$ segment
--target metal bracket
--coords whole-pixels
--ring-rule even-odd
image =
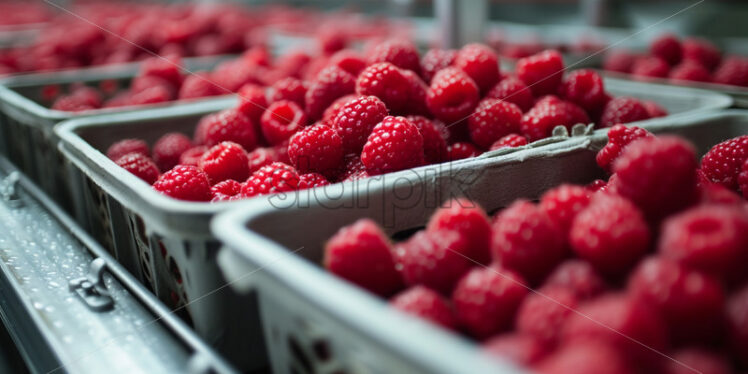
[[[17,171],[13,171],[3,179],[0,183],[0,196],[10,207],[14,208],[18,208],[23,206],[23,202],[20,197],[18,193],[17,185],[20,180],[20,173]]]
[[[88,307],[95,311],[106,311],[113,308],[114,302],[104,282],[103,275],[106,269],[106,261],[101,258],[96,258],[91,262],[87,276],[75,279],[69,281],[69,289],[77,294]]]

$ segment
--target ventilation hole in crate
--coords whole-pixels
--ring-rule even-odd
[[[327,361],[331,358],[331,354],[329,345],[327,341],[323,340],[319,340],[314,342],[312,346],[313,351],[317,359],[322,362]]]
[[[168,267],[174,280],[178,283],[176,284],[181,284],[182,282],[182,276],[180,271],[174,260],[171,258],[169,258],[168,263]]]
[[[147,242],[147,239],[145,226],[144,222],[140,216],[135,215],[135,220],[137,229],[137,233],[140,238],[141,242]]]
[[[287,343],[291,353],[293,359],[297,361],[307,372],[312,373],[314,372],[310,358],[304,353],[300,345],[297,340],[293,335],[289,335],[287,339]]]

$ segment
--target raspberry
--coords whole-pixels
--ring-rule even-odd
[[[200,159],[205,152],[207,152],[209,148],[205,146],[195,146],[185,151],[180,155],[178,164],[192,166],[198,166]]]
[[[237,200],[242,198],[241,194],[242,184],[232,179],[227,179],[223,181],[216,184],[211,187],[211,193],[212,197],[211,202],[228,201],[232,201]]]
[[[151,185],[157,180],[160,174],[159,170],[155,163],[149,158],[141,153],[129,153],[118,158],[115,162],[116,164]]]
[[[629,278],[628,289],[633,296],[640,298],[659,312],[668,326],[672,341],[678,342],[691,341],[689,342],[702,341],[710,334],[719,331],[719,322],[722,314],[725,297],[721,286],[718,280],[669,260],[657,257],[653,257],[642,261]]]
[[[411,286],[423,285],[445,294],[449,294],[457,282],[474,264],[469,257],[469,253],[460,252],[470,248],[453,248],[452,243],[459,244],[462,238],[455,231],[435,232],[419,231],[407,241],[395,245],[394,254],[397,265],[406,284]]]
[[[563,258],[567,254],[564,235],[541,208],[530,202],[522,200],[518,200],[498,214],[495,218],[493,224],[493,233],[491,249],[494,260],[506,267],[518,272],[532,284],[536,284],[544,278]]]
[[[329,125],[334,123],[334,121],[342,107],[349,102],[359,97],[358,95],[354,94],[349,94],[351,95],[346,95],[337,99],[324,110],[321,122]]]
[[[707,69],[700,64],[689,60],[685,60],[670,71],[669,76],[670,79],[676,81],[684,81],[707,82],[711,82],[711,74]]]
[[[547,289],[561,287],[571,290],[579,300],[588,300],[596,297],[603,293],[607,288],[604,281],[588,262],[574,259],[570,259],[557,266],[544,282],[543,289]]]
[[[728,329],[730,340],[730,344],[734,357],[738,358],[744,365],[748,365],[748,285],[745,285],[730,296],[726,308],[726,316],[728,323]]]
[[[516,69],[517,77],[525,83],[531,90],[535,96],[539,96],[551,94],[555,94],[562,80],[564,67],[562,56],[556,50],[547,50],[537,54],[518,60],[516,64]]]
[[[429,89],[427,93],[427,104],[430,110],[435,117],[449,125],[461,120],[469,116],[477,105],[479,98],[479,92],[478,87],[472,79],[460,69],[449,67],[438,71],[433,78]]]
[[[162,78],[155,76],[136,76],[132,81],[130,85],[130,91],[133,95],[141,93],[149,89],[156,87],[162,87],[167,91],[170,98],[175,96],[177,92],[177,85],[175,88],[174,84]]]
[[[532,108],[534,102],[534,98],[530,89],[522,81],[515,77],[511,76],[502,80],[486,93],[486,98],[492,98],[507,101],[515,104],[524,112]]]
[[[586,208],[590,200],[590,194],[585,187],[573,185],[564,184],[560,186],[550,190],[543,194],[540,201],[540,207],[547,215],[562,231],[564,235],[568,235],[569,230],[574,219],[579,212]]]
[[[468,158],[475,157],[481,154],[480,150],[470,143],[466,142],[458,142],[448,146],[447,151],[447,159],[450,161],[455,161]]]
[[[292,77],[288,77],[275,82],[271,87],[271,92],[270,101],[275,102],[284,100],[287,101],[291,101],[303,108],[305,105],[305,97],[307,89],[305,82]]]
[[[668,111],[656,102],[648,100],[644,100],[642,103],[646,109],[648,114],[649,118],[663,117],[668,115]]]
[[[264,88],[254,84],[248,84],[241,87],[238,92],[239,103],[236,109],[239,112],[250,118],[253,124],[258,125],[260,124],[260,118],[268,106],[268,102]]]
[[[316,173],[306,173],[308,174],[303,174],[299,176],[298,190],[300,190],[318,187],[329,185],[330,183],[323,175]]]
[[[215,85],[210,79],[209,75],[203,72],[200,72],[187,76],[180,88],[177,97],[180,99],[189,99],[213,96],[232,93]]]
[[[274,162],[260,168],[251,175],[247,180],[242,189],[242,196],[248,197],[293,191],[298,188],[299,180],[299,176],[296,170],[292,167],[286,164],[279,162]]]
[[[129,153],[138,153],[150,158],[151,153],[149,147],[143,140],[139,139],[123,139],[113,144],[107,149],[106,153],[107,157],[114,161],[125,155]]]
[[[181,133],[172,132],[164,135],[154,144],[153,151],[153,159],[161,171],[165,171],[169,170],[178,164],[182,153],[183,153],[194,146],[188,137]]]
[[[561,330],[568,318],[576,308],[578,301],[577,297],[572,290],[562,287],[555,288],[543,288],[538,292],[529,294],[520,306],[518,311],[515,325],[518,333],[534,336],[550,347],[555,347],[559,339]]]
[[[597,342],[580,342],[572,344],[565,345],[534,367],[535,371],[540,374],[566,374],[570,373],[579,374],[633,374],[634,372],[629,366],[628,361],[614,348],[606,344],[601,344]]]
[[[606,55],[603,62],[603,68],[604,70],[622,73],[631,73],[634,64],[638,56],[629,51],[623,50],[615,50]]]
[[[599,74],[593,70],[585,69],[580,69],[569,74],[563,81],[559,89],[560,96],[565,99],[576,104],[588,112],[599,112],[606,103],[607,99],[603,81]]]
[[[354,154],[350,154],[345,156],[344,163],[344,171],[338,180],[345,181],[363,179],[369,177],[365,167],[361,161],[359,156]]]
[[[268,165],[272,163],[281,161],[277,151],[273,148],[258,148],[248,153],[249,167],[250,174],[258,170],[262,167]]]
[[[584,186],[591,192],[605,191],[605,187],[606,188],[608,183],[606,181],[599,179],[597,179]]]
[[[600,118],[599,125],[601,127],[611,127],[618,124],[624,124],[648,119],[649,115],[646,108],[641,101],[635,98],[622,96],[614,98],[607,103],[604,108]]]
[[[210,185],[207,174],[198,168],[193,166],[185,166],[179,165],[161,175],[153,185],[154,189],[166,195],[177,199],[191,201],[208,201],[212,198],[210,189]]]
[[[421,67],[422,75],[426,83],[430,83],[435,74],[440,70],[441,70],[452,65],[457,55],[457,51],[449,49],[435,49],[430,49],[421,57]]]
[[[405,107],[398,111],[392,110],[393,114],[401,114],[428,115],[430,114],[427,103],[427,97],[428,87],[418,75],[408,70],[403,70],[402,73],[408,84],[408,100],[405,104]]]
[[[518,147],[523,146],[528,144],[527,138],[521,135],[517,134],[510,134],[501,138],[492,144],[489,150],[492,151],[507,147]]]
[[[171,83],[175,87],[179,87],[182,83],[182,79],[181,68],[182,64],[181,59],[172,57],[168,58],[160,57],[153,57],[147,59],[142,62],[139,73],[139,76],[152,76],[161,78]]]
[[[325,109],[337,99],[341,97],[354,92],[356,88],[356,78],[349,73],[336,66],[329,66],[318,73],[314,80],[310,84],[306,92],[305,100],[306,106],[306,111],[311,120],[317,120],[321,117]]]
[[[230,60],[220,64],[213,69],[211,76],[214,82],[225,90],[236,92],[243,86],[247,84],[261,84],[260,75],[265,70],[256,64],[246,62],[241,59]]]
[[[709,70],[713,70],[720,64],[722,57],[721,53],[717,47],[707,40],[699,38],[692,38],[685,38],[682,44],[683,59],[697,62]]]
[[[375,222],[369,219],[360,219],[353,224],[342,228],[331,238],[327,242],[325,246],[323,263],[325,268],[334,274],[374,293],[383,296],[390,295],[402,288],[402,281],[399,274],[395,268],[395,264],[391,251],[391,246],[387,238]]]
[[[173,99],[173,96],[169,90],[163,86],[154,86],[137,93],[134,93],[130,96],[128,105],[140,105],[157,104],[167,102]]]
[[[696,207],[667,219],[663,224],[658,249],[665,257],[678,261],[692,267],[723,278],[730,278],[739,274],[741,266],[748,257],[748,218],[744,212],[733,206],[716,205],[708,206]]]
[[[431,164],[439,163],[445,160],[447,155],[447,145],[443,134],[448,131],[442,122],[434,120],[433,121],[421,116],[408,116],[407,119],[417,127],[423,138],[424,142],[424,155],[426,163]]]
[[[355,50],[345,49],[337,52],[330,57],[328,64],[337,66],[346,71],[354,76],[358,76],[361,71],[367,66],[367,62]]]
[[[548,354],[548,349],[540,340],[533,336],[514,333],[498,335],[486,341],[482,346],[483,351],[498,358],[511,361],[520,365],[530,365],[536,363]]]
[[[578,308],[578,312],[571,315],[562,331],[562,342],[569,344],[573,342],[593,342],[610,344],[632,361],[642,363],[648,363],[657,358],[651,350],[662,351],[667,343],[667,334],[663,322],[657,313],[642,301],[622,294],[609,294],[583,304]]]
[[[307,119],[306,115],[301,107],[295,103],[290,101],[276,101],[264,112],[261,118],[261,127],[265,140],[272,145],[277,145],[285,141],[307,124]]]
[[[718,204],[733,205],[740,205],[744,200],[735,192],[719,184],[708,182],[700,183],[698,187],[700,192],[699,203],[702,205]]]
[[[658,218],[688,206],[697,199],[696,182],[696,166],[695,152],[691,144],[679,138],[671,136],[661,136],[659,137],[644,137],[633,142],[627,146],[613,164],[613,170],[618,177],[614,184],[616,192],[629,199],[641,209],[650,218]]]
[[[715,83],[748,87],[748,58],[742,57],[729,57],[720,65],[714,73],[713,78]]]
[[[666,61],[658,57],[652,56],[648,56],[637,58],[632,67],[631,74],[638,77],[649,78],[666,78],[670,72],[670,67]]]
[[[477,43],[464,45],[458,52],[452,65],[462,70],[477,84],[481,92],[485,92],[492,88],[500,79],[499,64],[499,60],[496,52],[486,45]]]
[[[494,266],[487,268],[475,268],[463,276],[458,282],[452,295],[457,316],[462,325],[474,336],[479,339],[484,339],[507,329],[511,326],[518,308],[527,293],[522,277],[512,271]]]
[[[451,232],[456,235],[450,243],[450,249],[464,254],[474,262],[482,264],[489,264],[491,257],[490,251],[491,235],[491,227],[487,215],[480,206],[465,198],[457,198],[444,203],[431,217],[427,226],[427,232],[434,234],[438,232]]]
[[[408,41],[400,40],[389,40],[380,43],[373,47],[367,54],[367,61],[368,65],[386,62],[402,69],[407,69],[412,71],[417,74],[421,73],[420,62],[420,57],[414,44]]]
[[[340,107],[337,115],[332,122],[332,126],[339,134],[342,141],[345,154],[354,153],[359,154],[374,127],[386,117],[388,113],[385,104],[375,96],[362,96],[349,101]]]
[[[653,41],[650,47],[650,53],[662,59],[671,65],[676,65],[681,61],[682,55],[682,48],[680,42],[677,37],[671,34],[664,34]]]
[[[214,184],[230,179],[238,181],[245,181],[249,175],[249,165],[247,156],[245,150],[239,145],[235,143],[226,141],[215,145],[202,155],[198,165],[208,176],[211,183]]]
[[[703,374],[730,374],[734,372],[731,367],[729,362],[721,355],[710,351],[699,348],[687,348],[678,351],[670,355],[672,359],[666,361],[666,368],[665,372],[668,374],[691,374],[695,372]]]
[[[361,160],[370,175],[377,175],[416,167],[424,164],[424,151],[423,138],[415,126],[403,117],[387,116],[378,124],[374,128],[362,150]]]
[[[100,94],[94,89],[86,87],[83,87],[76,90],[69,95],[59,97],[51,107],[55,110],[76,112],[79,111],[97,109],[101,107],[102,103]]]
[[[703,157],[701,161],[701,169],[707,179],[715,183],[718,183],[736,191],[738,187],[738,178],[742,165],[748,158],[748,135],[743,135],[720,143],[712,147]]]
[[[480,102],[468,120],[468,127],[470,132],[470,136],[473,142],[480,147],[487,149],[496,141],[506,135],[519,131],[522,118],[522,112],[520,108],[514,104],[505,101],[494,99],[486,99]]]
[[[224,141],[231,141],[240,145],[246,150],[253,150],[257,144],[257,137],[254,126],[250,118],[243,113],[235,109],[227,109],[205,118],[198,127],[204,126],[204,144],[210,147]],[[195,138],[200,137],[197,129]]]
[[[596,156],[596,161],[599,166],[606,171],[610,171],[611,167],[614,162],[620,155],[624,148],[633,141],[641,138],[654,136],[651,133],[644,129],[635,126],[615,125],[608,130],[608,143],[600,150]]]
[[[744,162],[741,168],[740,174],[738,176],[738,185],[741,192],[742,190],[743,197],[748,201],[748,157]]]
[[[537,101],[529,111],[524,114],[521,123],[521,131],[530,141],[534,141],[548,137],[552,134],[552,130],[557,126],[563,126],[569,129],[574,125],[578,123],[589,124],[589,119],[584,111],[574,104],[561,100],[554,96],[547,96]]]
[[[407,313],[421,318],[439,326],[452,330],[457,330],[457,321],[453,310],[449,302],[440,295],[427,287],[419,286],[414,286],[396,295],[390,300],[390,304],[397,309]]]
[[[410,99],[411,84],[400,69],[389,63],[377,63],[369,66],[361,72],[356,81],[356,93],[360,95],[371,96],[376,96],[384,103],[390,111],[399,112],[405,109]]]
[[[326,27],[319,31],[316,35],[317,40],[320,46],[320,50],[325,54],[331,54],[335,52],[345,48],[348,42],[347,37],[339,32],[339,31],[332,27]]]
[[[331,178],[337,175],[343,165],[343,144],[341,138],[335,130],[328,126],[324,125],[317,125],[305,128],[292,136],[288,148],[288,154],[293,165],[299,172],[304,173],[315,172]]]

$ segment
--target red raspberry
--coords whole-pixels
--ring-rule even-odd
[[[748,87],[748,58],[742,57],[729,57],[718,67],[713,76],[715,83]]]
[[[511,327],[513,321],[518,308],[527,293],[525,283],[521,276],[509,270],[494,266],[486,268],[475,268],[463,276],[457,284],[452,296],[457,316],[462,325],[474,336],[479,339],[484,339]]]
[[[411,70],[417,74],[421,73],[420,62],[420,57],[417,49],[414,44],[408,41],[400,40],[389,40],[380,43],[375,46],[368,52],[367,57],[368,65],[385,62],[390,63],[399,68]]]
[[[339,176],[339,181],[344,181],[364,179],[369,177],[365,167],[361,161],[359,156],[354,154],[350,154],[344,157],[344,171],[340,177]]]
[[[405,104],[405,107],[397,111],[391,109],[392,114],[399,114],[430,115],[427,103],[428,86],[423,81],[416,73],[408,70],[403,70],[402,73],[408,84],[408,100]]]
[[[522,112],[520,108],[512,103],[495,99],[486,99],[480,102],[468,120],[468,127],[470,132],[470,136],[473,142],[480,147],[487,149],[496,141],[506,135],[520,131],[520,126],[522,119]]]
[[[477,84],[481,92],[485,92],[492,88],[500,80],[499,63],[498,56],[494,50],[484,44],[472,43],[464,46],[458,51],[455,59],[453,65],[462,70]]]
[[[563,329],[562,334],[562,342],[568,344],[572,342],[591,342],[610,344],[632,361],[644,364],[659,358],[653,350],[662,351],[667,343],[667,334],[664,323],[657,313],[642,301],[622,294],[609,294],[583,304],[577,309],[577,313],[572,314]]]
[[[682,44],[683,60],[690,60],[699,63],[710,71],[715,69],[719,64],[722,58],[721,53],[717,47],[707,40],[705,39],[691,37],[683,40]]]
[[[574,292],[578,299],[583,300],[588,300],[596,297],[603,293],[607,288],[604,281],[588,262],[574,259],[570,259],[557,266],[544,282],[543,289],[561,287],[566,288]]]
[[[60,111],[75,112],[97,109],[97,107],[93,106],[85,101],[79,97],[74,95],[68,95],[64,96],[60,96],[52,105],[51,109]]]
[[[748,216],[742,211],[734,206],[716,205],[694,207],[678,215],[668,218],[663,224],[658,249],[665,257],[676,260],[692,267],[720,277],[729,279],[734,276],[740,276],[742,266],[748,258]]]
[[[457,321],[453,310],[449,302],[436,292],[424,286],[414,286],[396,295],[390,300],[390,304],[397,309],[412,315],[419,317],[436,325],[452,330],[457,330]]]
[[[605,55],[603,63],[603,68],[604,70],[622,73],[631,73],[633,65],[637,59],[637,55],[629,51],[623,50],[615,50]]]
[[[192,166],[198,166],[200,159],[205,152],[207,152],[209,148],[205,146],[195,146],[185,151],[180,155],[178,164]]]
[[[356,88],[356,78],[344,70],[336,66],[329,66],[318,73],[314,80],[310,84],[305,97],[306,111],[311,120],[317,120],[321,117],[325,109],[337,99],[341,97],[354,92]]]
[[[422,56],[421,61],[422,75],[426,83],[430,83],[435,74],[440,70],[441,70],[452,65],[457,55],[457,51],[449,49],[437,49],[430,49]]]
[[[600,179],[596,179],[585,186],[590,192],[593,192],[604,191],[607,186],[608,183],[605,181]]]
[[[423,138],[416,127],[404,117],[387,116],[378,124],[374,128],[362,150],[361,160],[370,175],[377,175],[417,167],[424,164],[424,151]]]
[[[529,365],[537,363],[548,354],[548,348],[537,337],[522,334],[512,333],[507,334],[502,334],[486,341],[482,346],[483,351],[498,358],[505,360],[509,360],[520,365]]]
[[[566,184],[560,186],[550,190],[543,194],[540,201],[540,207],[548,216],[562,231],[567,236],[572,222],[579,212],[586,208],[590,201],[590,194],[588,190],[581,186]]]
[[[742,165],[748,158],[748,134],[727,140],[712,147],[703,157],[701,161],[701,169],[707,179],[715,183],[718,183],[736,191],[738,187],[738,178]]]
[[[727,331],[729,332],[731,349],[734,357],[738,358],[744,365],[748,365],[748,285],[745,285],[730,296],[726,308],[726,315],[728,322],[728,326]]]
[[[182,83],[182,75],[181,70],[182,63],[180,58],[171,57],[167,58],[161,57],[152,57],[143,61],[140,68],[139,76],[153,76],[164,79],[169,82],[175,87],[179,87]]]
[[[493,224],[493,235],[491,249],[494,260],[508,268],[517,271],[532,284],[536,284],[542,280],[563,258],[567,254],[564,236],[560,229],[541,208],[530,202],[522,200],[518,200],[498,214],[495,218]]]
[[[743,197],[748,201],[748,157],[743,164],[740,174],[738,176],[738,185],[741,192],[742,190]]]
[[[132,95],[139,94],[147,90],[152,88],[159,87],[163,88],[168,94],[166,95],[170,98],[175,97],[177,93],[177,85],[175,88],[174,84],[162,78],[154,76],[138,76],[133,79],[130,85],[130,91]]]
[[[596,157],[597,164],[603,169],[610,172],[611,167],[614,162],[620,155],[624,148],[633,141],[641,138],[654,136],[649,132],[642,128],[634,126],[616,125],[608,129],[608,142],[598,153]]]
[[[172,100],[173,96],[170,91],[166,88],[162,86],[154,86],[146,89],[138,93],[132,94],[129,99],[128,105],[142,105],[157,104],[167,102]]]
[[[329,185],[330,183],[323,175],[316,173],[306,173],[308,174],[303,174],[299,176],[299,180],[298,189],[300,190],[307,189]]]
[[[520,306],[517,315],[515,324],[517,332],[534,336],[550,347],[555,347],[560,337],[561,329],[569,317],[577,307],[578,298],[572,290],[564,287],[558,287],[554,288],[544,288],[537,292],[528,295]]]
[[[480,206],[465,198],[456,198],[446,202],[431,216],[426,229],[431,234],[450,232],[455,234],[454,240],[450,242],[449,248],[465,255],[475,262],[482,264],[489,264],[491,257],[490,251],[491,235],[491,225],[486,214]]]
[[[328,64],[337,66],[346,71],[354,76],[358,76],[361,71],[368,65],[364,58],[360,56],[358,52],[350,49],[345,49],[337,52],[330,57]]]
[[[118,158],[114,163],[151,185],[157,180],[160,174],[159,170],[155,163],[149,158],[140,153],[129,153]]]
[[[618,124],[624,124],[648,119],[649,117],[648,111],[641,101],[635,98],[620,96],[612,99],[606,104],[602,112],[599,123],[599,127],[611,127]]]
[[[154,144],[153,151],[153,159],[161,171],[165,171],[169,170],[178,164],[182,153],[193,147],[193,145],[190,139],[182,133],[172,132],[164,135]]]
[[[546,96],[536,102],[536,104],[527,112],[524,115],[521,122],[521,132],[531,141],[542,139],[551,136],[553,129],[557,126],[563,126],[569,129],[574,125],[579,123],[586,124],[590,122],[585,112],[581,108],[574,104],[561,100],[554,96]]]
[[[446,159],[447,155],[447,146],[444,134],[448,131],[442,122],[431,120],[421,116],[408,116],[407,119],[417,127],[423,138],[424,142],[424,154],[426,163],[431,164],[440,163]]]
[[[697,199],[696,180],[696,166],[695,152],[691,144],[679,138],[671,136],[661,136],[659,137],[644,137],[633,142],[627,146],[613,164],[613,172],[618,176],[613,184],[617,193],[629,199],[641,209],[651,218],[658,218],[688,206]]]
[[[258,170],[262,167],[268,165],[272,163],[281,161],[278,153],[276,149],[267,147],[269,148],[257,148],[251,152],[248,153],[249,167],[250,174]]]
[[[328,126],[324,125],[317,125],[305,128],[292,136],[288,148],[288,154],[292,163],[297,170],[302,173],[316,172],[331,178],[337,175],[343,165],[343,144],[341,138],[335,130]]]
[[[662,316],[668,327],[673,342],[692,342],[701,341],[720,330],[720,321],[725,300],[724,292],[718,280],[670,260],[657,257],[653,257],[642,261],[629,278],[628,290],[633,296],[641,298],[644,302],[656,309]]]
[[[652,56],[643,57],[637,58],[632,67],[631,74],[638,77],[647,78],[666,78],[670,72],[670,67],[666,61],[658,57]]]
[[[478,103],[479,97],[479,92],[478,87],[472,79],[460,69],[449,67],[438,71],[433,78],[429,89],[427,93],[427,104],[430,110],[435,117],[449,125],[466,118],[470,115]]]
[[[214,82],[225,90],[236,92],[243,86],[247,84],[262,84],[260,77],[267,70],[256,64],[247,62],[240,59],[234,60],[230,60],[220,64],[213,69],[211,76]]]
[[[559,93],[562,98],[578,105],[589,113],[600,112],[607,101],[607,96],[602,79],[598,73],[592,70],[586,69],[581,69],[573,72],[566,76],[559,88]]]
[[[151,153],[149,147],[143,140],[139,139],[123,139],[113,144],[107,149],[106,153],[107,157],[114,161],[125,155],[129,153],[138,153],[150,158]]]
[[[388,296],[401,289],[402,281],[399,274],[395,268],[395,263],[392,255],[390,242],[375,222],[369,219],[360,219],[353,224],[342,228],[331,238],[327,242],[325,246],[323,263],[325,268],[334,274],[372,292],[382,296]]]
[[[237,200],[242,198],[241,192],[242,184],[232,179],[227,179],[223,181],[216,184],[211,187],[211,193],[212,197],[211,202],[228,201],[232,201]]]
[[[551,94],[555,94],[562,80],[564,68],[564,63],[561,54],[554,50],[547,50],[537,54],[518,60],[516,66],[517,77],[525,83],[532,91],[535,96],[539,96]]]
[[[700,193],[699,202],[702,205],[718,204],[733,205],[738,205],[743,203],[743,199],[735,192],[719,184],[708,182],[698,184],[699,192]]]
[[[669,76],[670,79],[676,81],[710,82],[712,80],[710,72],[700,64],[689,60],[685,60],[670,71]]]
[[[271,92],[270,101],[275,102],[284,100],[293,102],[303,108],[305,105],[305,97],[307,89],[305,82],[292,77],[288,77],[275,82],[271,87]]]
[[[242,189],[242,196],[248,197],[293,191],[298,188],[299,180],[299,176],[296,170],[289,165],[279,162],[274,162],[260,168],[251,175],[247,180]]]
[[[357,94],[353,94],[349,95],[346,95],[337,99],[324,110],[321,122],[329,125],[333,124],[336,117],[342,107],[349,102],[359,97]]]
[[[356,93],[360,95],[376,96],[384,103],[390,111],[397,112],[401,112],[407,105],[410,99],[411,83],[405,76],[402,71],[392,64],[386,63],[377,63],[369,66],[361,72],[356,81]]]
[[[473,144],[466,142],[458,142],[452,144],[448,146],[447,151],[447,159],[450,161],[455,161],[475,157],[481,154],[481,151],[476,148]]]
[[[244,114],[251,119],[252,123],[259,126],[261,116],[265,111],[269,104],[266,95],[265,88],[254,84],[248,84],[241,87],[238,91],[239,103],[236,109],[239,112]]]
[[[315,35],[320,46],[320,50],[325,54],[328,55],[345,48],[348,43],[347,36],[342,34],[339,30],[334,27],[324,27]]]
[[[459,252],[470,248],[453,248],[452,243],[459,244],[461,239],[458,233],[451,231],[439,231],[431,233],[426,231],[419,231],[407,241],[395,245],[394,254],[397,265],[406,284],[411,286],[423,285],[445,294],[449,294],[457,282],[474,264],[469,257],[469,253]]]
[[[166,195],[177,199],[191,201],[208,201],[212,198],[210,189],[210,185],[207,174],[198,168],[193,166],[185,166],[179,165],[161,175],[153,185],[154,189]]]
[[[198,127],[204,126],[203,134],[204,140],[204,144],[210,147],[224,141],[231,141],[240,145],[246,150],[253,150],[257,144],[257,138],[254,125],[249,117],[243,113],[235,109],[227,109],[205,118]],[[198,130],[196,130],[195,138],[199,137]]]
[[[386,117],[388,113],[385,104],[375,96],[362,96],[349,101],[340,107],[337,115],[332,122],[332,126],[338,133],[342,139],[344,152],[346,154],[352,153],[359,154],[374,127]]]
[[[307,119],[306,115],[301,107],[295,103],[290,101],[277,101],[272,104],[263,114],[261,118],[261,127],[265,140],[272,145],[277,145],[285,141],[307,124]]]
[[[239,145],[229,141],[219,143],[211,148],[203,154],[199,162],[199,166],[208,176],[211,184],[215,184],[230,179],[243,182],[249,177],[249,163],[245,150]]]
[[[492,151],[508,147],[512,148],[513,147],[518,147],[523,146],[528,144],[527,138],[521,135],[517,134],[510,134],[501,138],[492,144],[489,150]]]
[[[704,374],[730,374],[734,372],[726,358],[719,354],[700,348],[687,348],[678,351],[669,356],[671,359],[665,361],[666,365],[665,372],[668,374],[693,374],[694,372]]]
[[[522,81],[515,77],[511,76],[502,80],[486,93],[486,98],[491,98],[498,99],[513,103],[515,104],[524,112],[532,108],[534,102],[534,98],[530,89]]]
[[[232,93],[227,90],[225,90],[215,85],[211,80],[209,74],[203,72],[200,72],[187,76],[181,86],[177,95],[178,99],[190,99],[214,96]]]
[[[601,344],[597,342],[579,342],[564,346],[542,361],[534,368],[538,374],[631,374],[636,373],[629,366],[628,361],[614,348],[606,344]]]
[[[643,100],[642,103],[645,107],[647,111],[649,118],[663,117],[668,115],[668,111],[663,107],[657,103],[653,101],[647,100]]]
[[[671,65],[676,65],[682,60],[682,48],[680,42],[677,37],[671,34],[664,34],[653,41],[650,47],[650,53],[662,59]]]

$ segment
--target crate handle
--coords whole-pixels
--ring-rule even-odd
[[[113,309],[114,302],[104,281],[103,276],[106,269],[106,261],[101,258],[96,258],[90,264],[88,274],[84,277],[79,278],[69,281],[69,287],[70,291],[75,292],[88,307],[94,311],[102,312]]]
[[[17,171],[13,171],[3,179],[0,183],[0,195],[5,202],[9,204],[12,208],[16,208],[21,207],[23,203],[19,195],[17,186],[20,179],[20,173]]]

